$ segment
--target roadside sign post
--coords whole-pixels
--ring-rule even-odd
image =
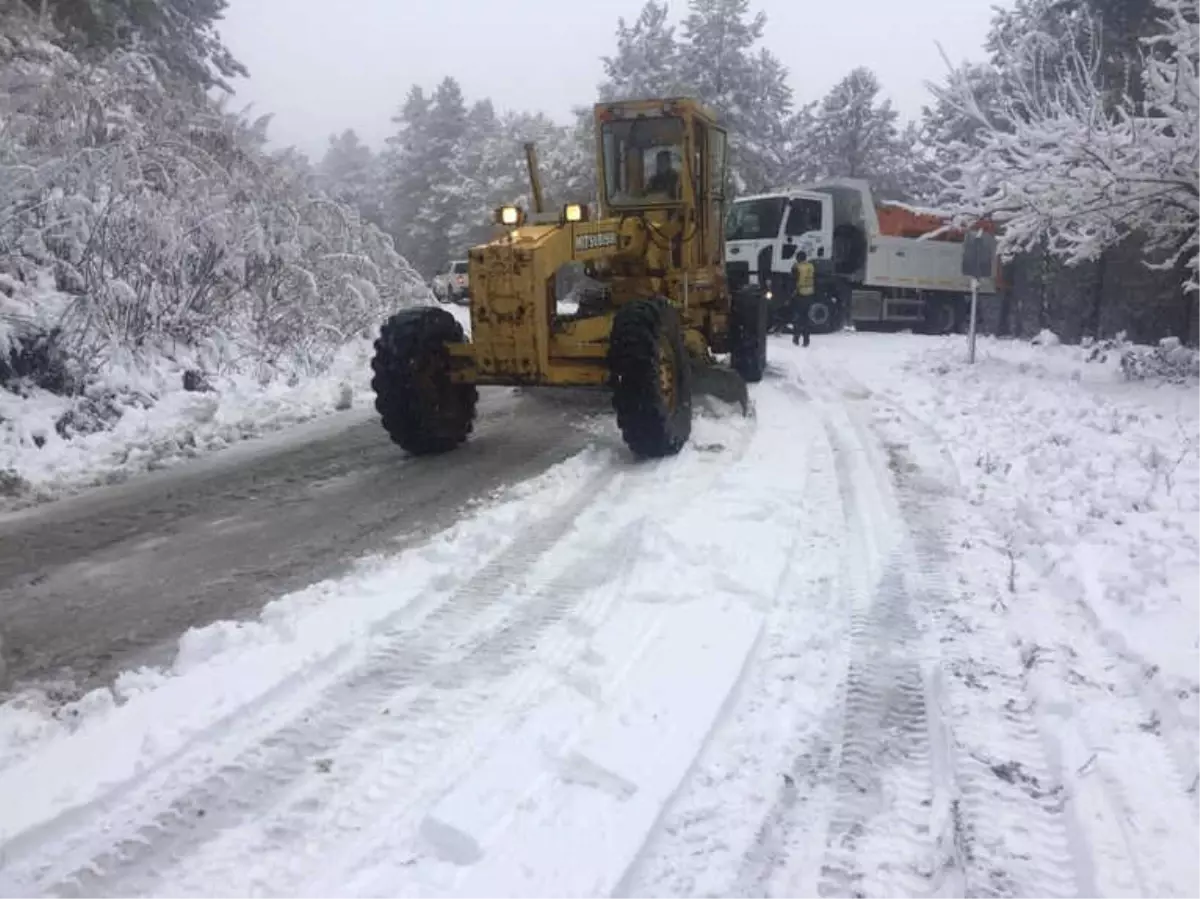
[[[963,246],[961,273],[970,278],[971,290],[968,348],[968,362],[974,365],[976,358],[978,311],[978,291],[980,278],[992,277],[996,248],[995,236],[984,233],[980,228],[966,233]]]
[[[976,359],[977,310],[978,300],[978,277],[971,277],[971,297],[969,327],[969,337],[968,360],[969,364],[974,364]]]

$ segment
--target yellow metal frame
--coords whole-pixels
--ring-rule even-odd
[[[711,141],[726,139],[711,113],[692,99],[673,99],[600,104],[594,108],[600,216],[594,221],[546,224],[534,220],[469,251],[472,342],[451,346],[455,380],[481,384],[601,386],[608,380],[606,361],[613,311],[592,317],[563,319],[556,316],[555,275],[565,263],[578,262],[609,288],[613,309],[635,298],[668,297],[679,309],[690,356],[726,351],[730,309],[723,271],[723,170],[714,174]],[[681,202],[610,208],[605,192],[602,127],[605,122],[640,117],[679,117],[684,126]],[[531,177],[538,182],[531,152]]]

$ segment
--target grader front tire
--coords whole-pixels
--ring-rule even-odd
[[[645,458],[657,458],[677,454],[690,437],[692,418],[692,383],[690,362],[686,352],[678,313],[667,300],[634,300],[621,307],[614,316],[608,358],[614,410],[625,441],[635,455]]]
[[[453,383],[450,379],[450,359],[447,346],[465,341],[463,328],[448,311],[435,307],[418,307],[395,314],[382,326],[372,361],[372,387],[376,395],[375,404],[384,428],[393,442],[414,456],[448,452],[465,441],[473,428],[478,394],[475,385]]]

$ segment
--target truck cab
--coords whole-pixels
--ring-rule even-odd
[[[790,292],[790,273],[798,251],[803,250],[809,259],[831,258],[833,243],[833,221],[832,196],[814,191],[788,191],[740,198],[733,203],[725,225],[727,277],[733,282],[756,284],[777,293]]]

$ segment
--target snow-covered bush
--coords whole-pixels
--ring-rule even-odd
[[[1157,347],[1128,347],[1120,354],[1120,369],[1126,380],[1139,381],[1151,379],[1177,383],[1181,383],[1200,377],[1200,355],[1196,350],[1183,346],[1177,338],[1165,338]]]
[[[233,114],[191,85],[172,82],[138,53],[117,51],[95,65],[53,44],[44,27],[8,28],[0,38],[0,387],[25,379],[57,392],[76,389],[110,365],[163,357],[218,371],[254,370],[261,379],[311,373],[325,367],[337,347],[370,331],[390,310],[427,298],[425,286],[386,236],[353,210],[321,194],[306,163],[291,153],[269,155],[265,148],[265,119],[253,123]]]

